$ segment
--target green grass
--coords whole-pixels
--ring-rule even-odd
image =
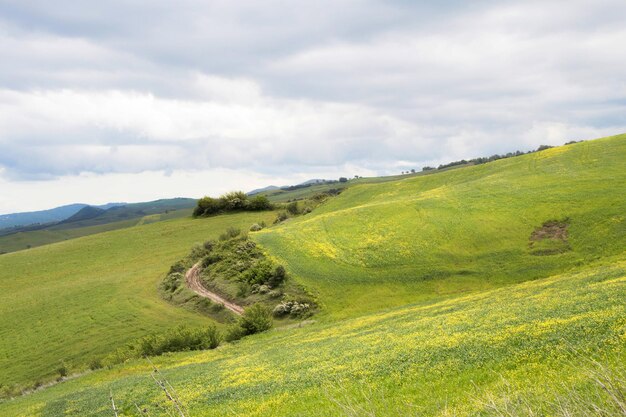
[[[571,398],[582,399],[572,407],[580,411],[585,406],[600,405],[608,410],[607,415],[617,415],[615,401],[594,383],[588,371],[594,367],[588,359],[597,357],[606,368],[605,374],[623,375],[618,389],[626,390],[623,379],[626,348],[626,252],[605,265],[598,265],[575,272],[430,304],[407,306],[340,322],[277,330],[211,351],[171,355],[154,359],[193,417],[220,415],[260,416],[415,415],[498,415],[488,403],[505,408],[522,401],[539,415],[558,415],[558,403],[568,407]],[[11,416],[111,416],[107,395],[111,389],[124,416],[139,416],[132,403],[148,408],[151,416],[165,416],[166,399],[149,377],[150,368],[144,360],[108,371],[103,370],[0,405],[0,414]],[[531,415],[526,408],[513,415]]]
[[[415,176],[398,181],[353,185],[309,214],[255,234],[254,238],[282,263],[313,293],[331,318],[349,317],[411,302],[438,299],[544,277],[579,267],[596,259],[617,253],[626,247],[626,169],[626,134],[615,137],[575,144],[477,166],[466,167],[430,175]],[[531,233],[548,220],[569,218],[567,250],[548,256],[537,256],[529,246]]]
[[[43,229],[16,233],[8,235],[0,236],[0,253],[4,252],[8,253],[31,248],[80,237],[140,225],[178,218],[187,217],[191,215],[192,209],[181,209],[171,211],[167,213],[146,215],[146,216],[135,218],[94,225],[82,225],[76,228],[77,224],[63,224],[50,226]]]
[[[127,342],[153,332],[160,332],[183,323],[200,326],[209,323],[209,319],[169,304],[159,297],[157,286],[173,262],[187,254],[192,245],[216,237],[229,226],[245,228],[260,220],[270,221],[274,213],[248,213],[201,219],[186,218],[143,225],[94,235],[0,256],[0,363],[0,382],[5,385],[28,384],[53,378],[62,361],[68,366],[71,372],[82,369],[94,358],[101,357]]]
[[[311,213],[253,234],[253,238],[315,296],[322,309],[314,325],[272,331],[210,352],[167,355],[156,360],[194,416],[215,415],[375,415],[498,415],[492,408],[530,405],[540,415],[556,415],[555,407],[579,397],[578,413],[583,402],[611,407],[611,399],[595,388],[582,358],[598,357],[611,373],[623,376],[626,344],[626,169],[626,134],[483,164],[393,180],[367,179],[352,181],[339,197],[330,198]],[[209,320],[163,302],[156,288],[171,264],[187,254],[192,244],[215,236],[231,225],[246,230],[252,222],[271,221],[276,213],[248,213],[197,220],[185,219],[154,223],[0,256],[0,381],[19,383],[52,376],[61,360],[78,369],[92,358],[102,356],[129,340],[185,322],[200,326]],[[134,401],[150,408],[152,416],[165,415],[153,407],[165,403],[144,362],[133,362],[109,370],[96,372],[0,405],[0,416],[110,415],[108,395],[110,388],[129,417]],[[567,219],[566,240],[533,239],[533,233],[548,221]]]

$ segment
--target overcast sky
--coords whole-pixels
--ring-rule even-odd
[[[352,0],[283,1],[141,0],[76,1],[0,0],[0,213],[47,208],[71,202],[143,201],[162,197],[216,195],[229,190],[296,183],[311,178],[388,174],[453,160],[626,132],[626,2],[622,0],[566,1],[394,1]]]

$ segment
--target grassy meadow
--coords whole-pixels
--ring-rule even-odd
[[[152,214],[137,218],[134,218],[101,224],[87,225],[81,225],[78,227],[69,227],[77,225],[67,224],[53,225],[40,230],[25,231],[7,235],[0,236],[0,253],[7,253],[32,248],[57,242],[114,230],[161,221],[191,216],[192,209],[180,209],[171,211],[167,213],[156,214]]]
[[[308,416],[367,415],[374,416],[559,415],[580,416],[591,415],[594,406],[601,408],[606,416],[619,415],[619,404],[593,379],[614,384],[615,392],[626,391],[624,361],[626,357],[626,253],[612,260],[575,272],[430,304],[410,305],[335,323],[316,324],[290,329],[279,329],[210,351],[166,355],[153,361],[175,390],[191,416]],[[174,410],[150,377],[151,368],[146,361],[138,361],[110,370],[100,370],[36,393],[0,404],[0,414],[14,416],[111,416],[108,394],[112,391],[123,416],[139,416],[134,403],[154,417],[167,415]]]
[[[184,218],[132,227],[71,240],[0,256],[0,318],[0,383],[6,386],[19,385],[31,386],[37,382],[44,382],[58,375],[56,370],[64,364],[70,373],[86,368],[90,361],[101,357],[127,342],[149,333],[161,332],[183,323],[193,326],[207,324],[209,319],[169,304],[160,298],[157,287],[173,262],[186,255],[194,244],[216,237],[230,226],[247,229],[252,223],[271,220],[275,214],[268,212],[229,215],[203,219]]]
[[[549,276],[582,266],[599,258],[618,253],[626,246],[626,168],[626,134],[615,137],[573,144],[513,158],[390,182],[354,184],[309,214],[255,234],[254,238],[282,263],[313,293],[331,318],[348,317],[413,302],[443,298]],[[561,253],[539,256],[536,248],[554,243],[548,240],[531,247],[531,234],[549,220],[564,220],[567,224],[567,240]]]
[[[187,417],[226,415],[257,416],[382,416],[409,415],[432,416],[618,416],[626,395],[626,196],[626,134],[546,150],[484,164],[398,178],[351,180],[339,196],[329,198],[311,212],[249,235],[272,260],[285,266],[291,277],[313,295],[320,310],[310,321],[291,324],[204,352],[172,353],[152,359],[188,409]],[[179,325],[206,326],[211,320],[161,300],[157,287],[173,262],[187,255],[192,245],[216,237],[231,225],[246,230],[253,223],[273,221],[276,212],[252,212],[197,219],[186,218],[161,221],[147,217],[139,225],[0,256],[0,384],[32,384],[53,379],[63,363],[73,372],[85,370],[90,362],[145,334],[165,331]],[[24,396],[0,402],[1,416],[112,416],[108,394],[112,391],[123,416],[140,416],[135,405],[155,416],[174,415],[170,404],[151,378],[148,361],[134,359],[124,364],[91,372]],[[291,196],[309,197],[314,189],[295,190]]]

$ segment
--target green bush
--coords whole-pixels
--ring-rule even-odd
[[[240,339],[245,336],[245,333],[243,328],[239,326],[239,323],[229,326],[226,332],[225,340],[228,342],[232,342]]]
[[[254,304],[254,305],[244,310],[243,314],[239,320],[239,326],[244,330],[244,334],[247,335],[255,334],[269,330],[273,325],[270,311],[267,308],[260,304]]]
[[[142,338],[135,347],[130,350],[136,350],[142,356],[158,356],[164,353],[169,352],[189,351],[194,350],[213,349],[220,345],[222,338],[220,333],[214,325],[210,325],[205,329],[190,329],[184,326],[180,326],[162,335],[152,335]]]
[[[89,363],[89,369],[93,371],[94,370],[101,369],[103,366],[102,361],[99,359],[92,359]]]
[[[68,371],[66,366],[64,365],[66,364],[62,364],[57,368],[57,372],[59,375],[59,379],[61,379],[67,376],[68,375]]]
[[[185,272],[187,268],[184,262],[180,260],[179,260],[171,266],[168,275],[174,273],[183,273]]]
[[[208,216],[224,212],[241,211],[253,211],[272,210],[273,206],[266,196],[256,196],[251,199],[242,191],[235,191],[224,194],[218,198],[213,198],[206,196],[197,201],[197,205],[193,212],[193,217]]]
[[[298,202],[294,201],[288,204],[287,203],[286,209],[290,214],[295,215],[299,214]]]
[[[221,241],[225,241],[231,239],[240,235],[241,234],[241,230],[233,227],[229,227],[225,232],[220,235],[219,240]]]
[[[192,249],[190,253],[189,258],[194,261],[201,258],[207,254],[207,251],[203,245],[199,244],[195,244],[192,248]]]
[[[249,284],[252,285],[256,284],[261,285],[267,283],[272,278],[273,274],[273,266],[271,261],[266,259],[258,261],[255,266],[245,271],[243,275],[243,280]]]
[[[274,224],[279,223],[287,219],[288,218],[288,214],[285,212],[279,212],[277,215],[275,221],[274,219]]]
[[[267,282],[268,283],[270,287],[274,288],[282,284],[284,281],[286,277],[286,272],[285,268],[281,265],[277,265],[272,274],[269,278]]]
[[[273,207],[271,203],[267,197],[260,195],[255,197],[249,200],[248,209],[254,211],[271,210]]]
[[[184,274],[179,272],[174,272],[176,273],[171,273],[166,276],[162,283],[162,288],[167,291],[172,292],[176,291],[176,290],[181,284],[184,280]]]
[[[262,226],[256,223],[254,223],[250,228],[249,230],[252,232],[254,232],[262,230]]]

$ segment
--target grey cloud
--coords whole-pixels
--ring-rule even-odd
[[[43,178],[89,172],[95,173],[242,167],[280,175],[306,168],[354,165],[384,174],[403,166],[470,157],[607,134],[626,130],[626,55],[618,53],[626,42],[626,5],[622,1],[572,2],[545,1],[503,2],[382,2],[371,0],[300,2],[163,1],[78,3],[62,1],[0,2],[0,53],[9,65],[0,66],[0,164],[12,178]]]

